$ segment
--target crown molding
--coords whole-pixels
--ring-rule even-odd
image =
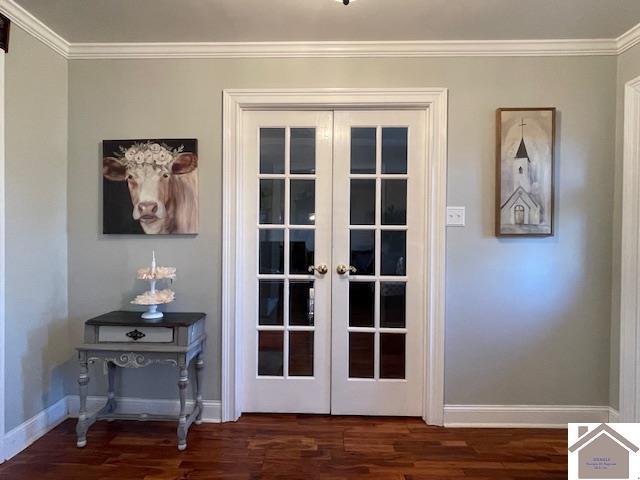
[[[0,0],[0,11],[6,16],[15,24],[62,56],[68,58],[70,48],[70,44],[63,38],[38,19],[25,9],[19,5],[13,0]]]
[[[616,39],[617,45],[617,55],[621,54],[627,50],[640,43],[640,23],[639,23],[620,36]]]
[[[577,56],[618,55],[640,43],[640,23],[617,38],[607,39],[522,40],[436,41],[361,41],[301,42],[216,42],[194,43],[183,42],[165,43],[70,43],[18,4],[13,0],[0,0],[0,11],[8,17],[18,26],[67,59],[142,59],[165,58],[295,58],[303,57],[314,58],[403,57],[475,57],[504,56],[511,57],[534,56]]]
[[[593,40],[526,40],[490,41],[396,41],[376,42],[372,41],[346,42],[233,42],[195,43],[71,43],[68,59],[100,59],[197,58],[257,58],[338,57],[436,57],[481,56],[540,56],[615,55],[617,51],[616,39],[597,39]]]

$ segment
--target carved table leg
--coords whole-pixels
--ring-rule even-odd
[[[196,385],[196,408],[200,409],[195,421],[196,425],[200,425],[202,423],[203,407],[203,402],[201,390],[202,388],[202,373],[204,366],[204,361],[201,353],[197,357],[195,365],[196,373],[195,381]]]
[[[187,446],[186,440],[187,432],[187,418],[186,401],[187,389],[189,381],[188,376],[188,366],[183,364],[180,368],[180,374],[178,383],[180,404],[180,409],[177,432],[178,438],[178,450],[185,450]]]
[[[105,409],[106,413],[110,413],[114,412],[117,407],[117,403],[115,399],[115,374],[118,367],[111,361],[107,362],[108,374],[108,399],[107,404]]]
[[[87,410],[86,406],[89,380],[88,365],[86,355],[80,354],[80,373],[78,378],[79,390],[79,415],[76,429],[77,437],[77,446],[81,448],[87,445],[87,432],[89,425],[87,417]]]

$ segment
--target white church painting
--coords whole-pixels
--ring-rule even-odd
[[[497,153],[496,236],[553,236],[554,151],[555,135],[555,108],[536,108],[526,109],[502,108],[497,110]]]

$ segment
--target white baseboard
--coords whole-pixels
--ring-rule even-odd
[[[59,424],[67,418],[67,398],[65,397],[10,431],[5,436],[3,458],[7,460],[19,453]]]
[[[567,428],[567,423],[583,422],[588,423],[601,423],[608,422],[610,417],[610,408],[606,406],[583,406],[561,405],[557,406],[543,405],[445,405],[444,412],[444,427],[476,427],[499,428]]]
[[[179,401],[167,399],[149,399],[125,397],[121,398],[117,398],[118,406],[118,410],[124,413],[146,413],[158,415],[178,415],[179,411]],[[219,423],[221,420],[221,401],[216,401],[204,400],[203,418],[203,422],[212,423]],[[102,407],[106,401],[106,397],[102,396],[89,396],[87,400],[87,408],[89,412],[95,411]],[[76,417],[79,409],[79,398],[76,394],[67,396],[68,413],[69,417]],[[194,401],[190,399],[187,403],[188,410],[193,408]]]

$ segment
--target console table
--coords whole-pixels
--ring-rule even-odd
[[[178,389],[180,404],[177,433],[179,451],[187,448],[186,438],[188,430],[192,423],[201,424],[203,405],[201,392],[202,374],[204,363],[202,356],[206,337],[204,313],[165,313],[163,319],[152,321],[141,320],[140,312],[114,311],[89,320],[85,322],[84,343],[77,347],[80,370],[78,381],[80,398],[79,416],[76,430],[78,447],[84,447],[87,443],[87,433],[90,426],[98,420],[110,419],[161,420],[176,420],[176,417],[144,414],[127,414],[118,412],[114,386],[115,375],[117,368],[139,368],[154,364],[171,364],[179,369]],[[94,414],[87,414],[87,399],[89,379],[88,365],[97,362],[104,362],[108,375],[108,396],[106,404]],[[187,414],[186,399],[189,376],[188,369],[191,361],[195,359],[195,405],[191,413]]]

